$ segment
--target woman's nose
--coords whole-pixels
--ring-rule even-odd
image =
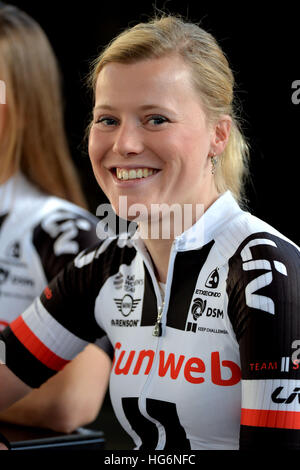
[[[124,123],[118,129],[113,147],[113,151],[125,157],[132,155],[136,155],[142,153],[144,149],[144,144],[143,144],[141,128],[135,123]]]

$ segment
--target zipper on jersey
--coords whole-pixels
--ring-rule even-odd
[[[156,337],[162,336],[162,325],[161,323],[163,311],[164,306],[164,302],[161,303],[163,304],[159,306],[158,309],[157,319],[154,327],[152,335]]]
[[[157,353],[160,347],[161,341],[163,341],[163,322],[165,319],[168,308],[171,287],[170,287],[173,275],[173,271],[176,254],[176,242],[174,240],[171,251],[167,277],[165,297],[163,302],[158,282],[151,263],[146,254],[140,251],[141,254],[146,267],[151,277],[157,301],[157,317],[152,334],[153,336],[157,338],[155,358],[151,370],[145,379],[145,381],[141,389],[138,401],[138,406],[141,414],[151,421],[156,424],[158,431],[158,440],[156,450],[160,450],[164,448],[166,440],[165,430],[161,423],[155,419],[149,417],[147,410],[146,403],[148,392],[152,382],[155,378],[155,373],[159,356]]]

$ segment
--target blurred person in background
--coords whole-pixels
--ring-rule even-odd
[[[100,221],[87,211],[86,203],[75,168],[70,155],[64,128],[61,89],[61,79],[56,59],[46,35],[34,19],[16,7],[0,2],[0,79],[5,85],[5,103],[0,104],[0,328],[2,329],[17,317],[60,270],[83,249],[99,241],[96,235],[96,224]],[[49,428],[61,432],[71,432],[79,426],[89,423],[96,418],[106,391],[110,362],[105,352],[95,345],[89,345],[73,363],[65,367],[64,371],[1,414],[0,420],[23,425]]]

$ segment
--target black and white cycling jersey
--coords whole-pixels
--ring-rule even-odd
[[[23,312],[51,279],[72,259],[81,251],[97,241],[96,226],[99,220],[83,209],[65,200],[44,194],[29,182],[20,172],[0,187],[0,330]]]
[[[299,371],[300,343],[300,303],[299,248],[266,223],[240,209],[230,192],[225,192],[204,214],[195,225],[176,238],[172,247],[163,301],[150,257],[141,239],[135,236],[109,238],[77,256],[47,287],[39,298],[3,332],[1,339],[6,342],[6,362],[13,372],[30,385],[37,386],[60,369],[90,342],[96,342],[107,336],[114,350],[110,384],[111,400],[118,419],[134,441],[137,449],[249,449],[269,446],[300,449],[300,375]]]

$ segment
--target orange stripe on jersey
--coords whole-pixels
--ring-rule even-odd
[[[282,428],[289,429],[300,429],[300,412],[287,411],[271,410],[266,410],[246,409],[242,408],[241,413],[241,425],[264,427]]]
[[[53,370],[58,371],[62,369],[69,361],[61,358],[54,353],[38,339],[38,338],[30,329],[24,321],[22,317],[20,316],[9,325],[14,334],[23,345],[41,362],[49,368]]]

